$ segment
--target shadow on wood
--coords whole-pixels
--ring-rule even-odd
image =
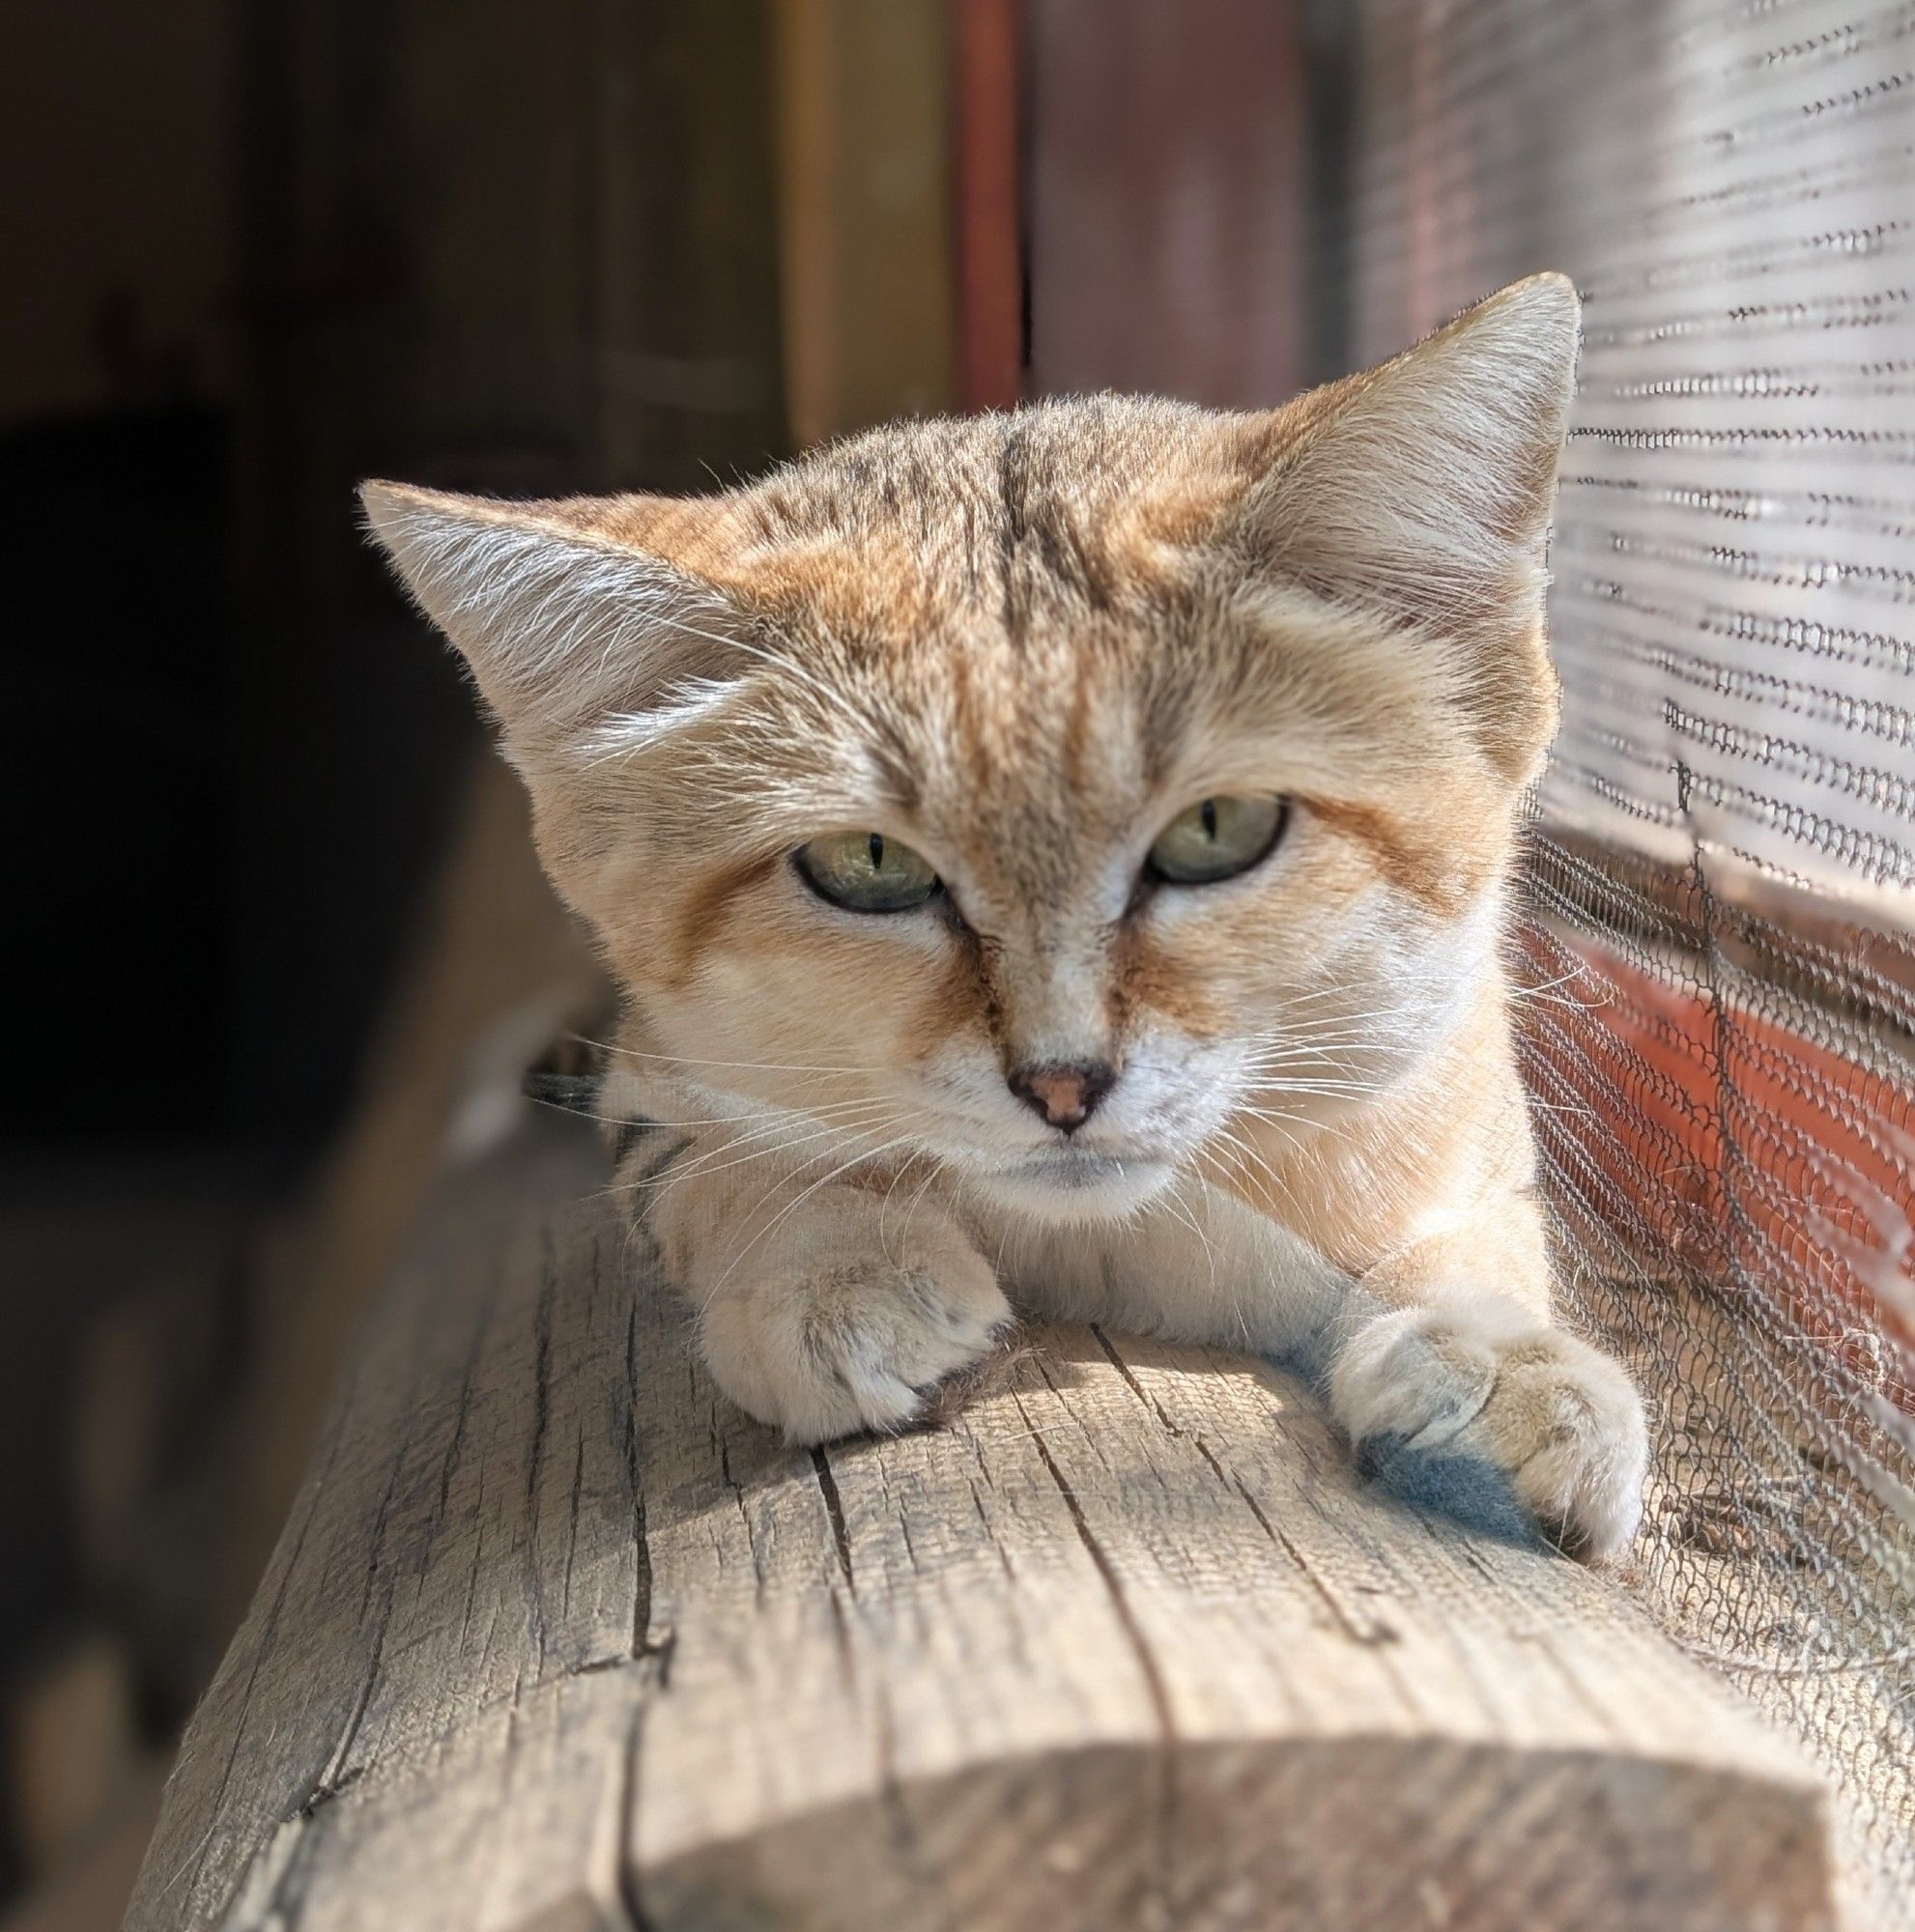
[[[1363,1489],[1310,1395],[1265,1364],[1067,1329],[1046,1333],[1011,1381],[940,1433],[796,1452],[725,1404],[689,1357],[685,1323],[575,1122],[539,1121],[500,1154],[450,1182],[362,1337],[308,1478],[245,1623],[187,1737],[128,1925],[466,1932],[742,1932],[757,1927],[1354,1932],[1354,1927],[1797,1932],[1833,1926],[1821,1798],[1813,1780],[1601,1577],[1532,1548],[1472,1538]]]

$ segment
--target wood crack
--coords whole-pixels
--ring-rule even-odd
[[[619,1827],[615,1855],[615,1892],[624,1922],[624,1932],[659,1932],[640,1889],[638,1848],[639,1798],[644,1728],[644,1711],[635,1712],[626,1742],[617,1799]]]
[[[855,1599],[856,1589],[849,1534],[840,1493],[825,1449],[815,1446],[811,1451],[811,1461],[831,1529],[838,1565],[847,1589]]]
[[[632,1657],[646,1655],[654,1646],[651,1618],[654,1578],[644,1483],[638,1430],[639,1355],[637,1337],[639,1307],[636,1297],[628,1308],[624,1357],[623,1445],[628,1502],[633,1516],[635,1573],[633,1605],[630,1623]],[[598,1252],[594,1248],[594,1268]]]
[[[551,1408],[549,1381],[556,1264],[549,1236],[543,1244],[542,1262],[534,1317],[533,1360],[531,1369],[532,1413],[525,1490],[529,1595],[537,1653],[535,1675],[542,1677],[548,1639],[548,1619],[538,1557],[541,1506],[540,1489]]]
[[[1159,1890],[1166,1911],[1175,1895],[1174,1854],[1178,1803],[1177,1776],[1178,1731],[1168,1689],[1152,1647],[1129,1604],[1118,1573],[1102,1544],[1091,1528],[1077,1497],[1030,1417],[1020,1395],[1012,1395],[1037,1455],[1057,1489],[1072,1525],[1109,1597],[1120,1628],[1139,1668],[1158,1726],[1160,1747],[1155,1756],[1158,1774],[1154,1804]]]

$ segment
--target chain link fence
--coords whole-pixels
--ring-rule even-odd
[[[1861,1926],[1915,1925],[1915,6],[1795,0],[1363,0],[1355,16],[1353,153],[1342,227],[1358,359],[1386,354],[1505,279],[1547,267],[1570,271],[1586,300],[1579,396],[1558,508],[1552,618],[1565,721],[1537,806],[1519,939],[1528,981],[1526,1049],[1566,1281],[1581,1318],[1632,1362],[1660,1415],[1660,1456],[1634,1579],[1677,1636],[1801,1734],[1840,1786]]]

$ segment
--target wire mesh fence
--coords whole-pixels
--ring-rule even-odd
[[[1514,274],[1563,268],[1585,292],[1586,341],[1555,535],[1552,637],[1564,691],[1564,725],[1537,805],[1519,941],[1529,984],[1526,1050],[1566,1280],[1580,1316],[1631,1360],[1661,1415],[1659,1462],[1635,1579],[1677,1634],[1804,1736],[1841,1787],[1864,1925],[1915,1924],[1915,6],[1804,0],[1364,0],[1358,12],[1355,155],[1344,232],[1359,352],[1380,355]]]

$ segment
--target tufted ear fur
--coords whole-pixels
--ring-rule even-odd
[[[464,655],[514,754],[559,743],[615,716],[629,740],[705,700],[744,668],[732,637],[740,617],[729,599],[700,578],[645,546],[643,534],[663,524],[679,545],[717,510],[698,501],[631,497],[514,503],[372,481],[360,492],[369,527],[421,608]]]
[[[1548,535],[1557,470],[1573,387],[1579,326],[1579,298],[1566,277],[1547,273],[1508,286],[1393,360],[1307,395],[1277,415],[1278,459],[1244,505],[1248,539],[1268,565],[1321,595],[1456,644],[1486,726],[1485,745],[1500,767],[1522,779],[1531,773],[1555,722],[1554,685],[1542,630]]]

